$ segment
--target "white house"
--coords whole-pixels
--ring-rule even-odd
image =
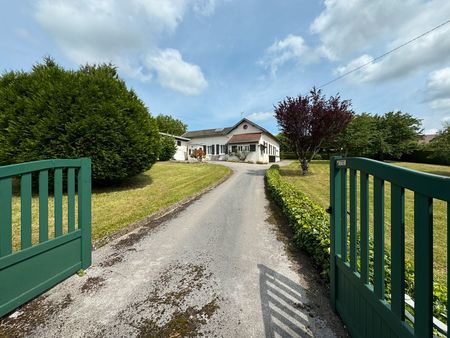
[[[187,157],[196,149],[201,148],[209,160],[231,160],[258,163],[278,162],[280,159],[280,146],[277,138],[268,131],[250,120],[244,118],[231,127],[192,131],[186,133],[176,139],[180,154],[179,159],[185,150],[184,146],[187,145]]]
[[[188,160],[188,146],[190,139],[184,137],[172,135],[167,133],[160,132],[160,135],[165,136],[173,137],[175,140],[177,148],[176,152],[173,158],[175,160],[180,161],[184,161]]]

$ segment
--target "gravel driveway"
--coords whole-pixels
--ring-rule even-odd
[[[323,337],[345,336],[345,331],[340,321],[332,312],[328,304],[327,295],[308,259],[301,255],[295,259],[285,243],[282,229],[286,227],[270,206],[264,191],[264,172],[267,166],[246,164],[227,163],[235,172],[227,181],[205,194],[179,213],[155,226],[155,224],[142,227],[93,252],[93,263],[84,276],[74,276],[0,321],[0,336],[73,337],[132,337],[181,337],[185,336],[228,337]]]

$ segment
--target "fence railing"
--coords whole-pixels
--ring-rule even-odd
[[[450,226],[450,178],[416,171],[364,158],[343,158],[335,157],[330,160],[331,204],[331,302],[348,326],[351,333],[354,337],[379,336],[404,337],[433,337],[433,203],[435,199],[446,202],[447,230],[448,235]],[[405,189],[413,191],[414,197],[414,315],[413,320],[408,322],[405,309]],[[390,182],[390,217],[391,289],[389,302],[385,297],[385,182]],[[369,223],[373,224],[373,263],[369,261],[370,233]],[[373,180],[373,195],[369,197],[369,175]],[[369,198],[373,201],[373,220],[369,213]],[[373,272],[373,280],[369,275],[369,267]]]
[[[83,159],[53,160],[44,160],[0,167],[0,317],[66,278],[80,269],[88,268],[91,263],[91,164],[90,159]],[[53,204],[53,209],[50,213],[52,217],[49,217],[49,204]],[[49,219],[53,220],[52,228],[49,227]],[[49,176],[53,179],[49,186]],[[19,217],[12,213],[21,213]],[[20,227],[20,235],[16,234]],[[18,222],[13,222],[13,217]]]

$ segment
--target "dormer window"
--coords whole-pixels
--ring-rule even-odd
[[[245,131],[248,127],[248,125],[246,124],[245,125],[244,123],[243,128]]]

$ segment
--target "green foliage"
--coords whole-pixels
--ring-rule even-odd
[[[0,165],[53,158],[69,158],[88,157],[92,158],[93,181],[99,183],[118,181],[136,175],[149,168],[157,160],[160,138],[156,124],[143,103],[132,90],[127,89],[124,81],[119,78],[114,66],[106,64],[94,66],[85,65],[78,70],[66,70],[59,66],[51,59],[47,57],[42,64],[36,64],[30,72],[8,72],[0,77]]]
[[[162,132],[177,136],[179,136],[187,132],[187,125],[182,122],[181,120],[171,117],[173,116],[160,114],[155,118],[159,131]]]
[[[447,123],[442,130],[440,130],[436,138],[432,140],[429,146],[430,149],[434,151],[433,157],[436,158],[440,158],[449,159],[450,157],[450,123]]]
[[[365,113],[359,115],[355,115],[344,132],[340,136],[339,141],[340,147],[342,147],[346,154],[349,153],[355,155],[368,157],[373,155],[373,145],[375,141],[377,132],[377,122],[373,115]]]
[[[266,171],[266,185],[270,195],[282,210],[284,214],[288,219],[294,231],[294,240],[297,245],[311,255],[312,260],[316,265],[324,274],[328,275],[330,266],[330,226],[329,217],[323,208],[289,183],[284,180],[280,174],[278,165],[272,165],[270,169]],[[445,322],[445,318],[447,309],[447,286],[436,283],[434,285],[434,305],[433,310],[434,316]],[[390,300],[391,284],[391,256],[389,251],[385,250],[385,295],[387,300]],[[410,263],[405,263],[405,292],[414,298],[414,270]],[[369,280],[373,283],[374,274],[373,267],[374,255],[373,244],[373,240],[369,239],[369,266],[372,267],[369,271]],[[357,248],[360,248],[358,235],[358,239]]]
[[[330,238],[329,234],[330,228],[327,214],[324,209],[290,184],[283,180],[280,174],[278,165],[273,165],[266,173],[266,180],[268,191],[277,204],[282,208],[283,212],[289,220],[294,229],[295,236],[294,239],[297,245],[303,249],[311,255],[314,262],[323,272],[328,272],[330,259]]]
[[[387,145],[385,153],[396,159],[400,158],[402,154],[411,152],[417,148],[417,143],[420,137],[419,133],[421,130],[421,120],[416,118],[409,114],[398,111],[396,112],[388,112],[381,118],[378,130],[383,131],[384,141]]]
[[[162,161],[167,161],[173,158],[176,152],[176,147],[175,140],[173,137],[167,136],[162,136],[161,139],[161,149],[159,155],[159,160]]]
[[[418,144],[421,121],[407,113],[398,112],[389,112],[384,115],[371,115],[367,113],[363,113],[354,117],[343,134],[339,136],[337,144],[339,148],[343,149],[344,155],[362,156],[375,158],[383,160],[387,156],[398,160],[402,155],[410,153],[418,148]]]

